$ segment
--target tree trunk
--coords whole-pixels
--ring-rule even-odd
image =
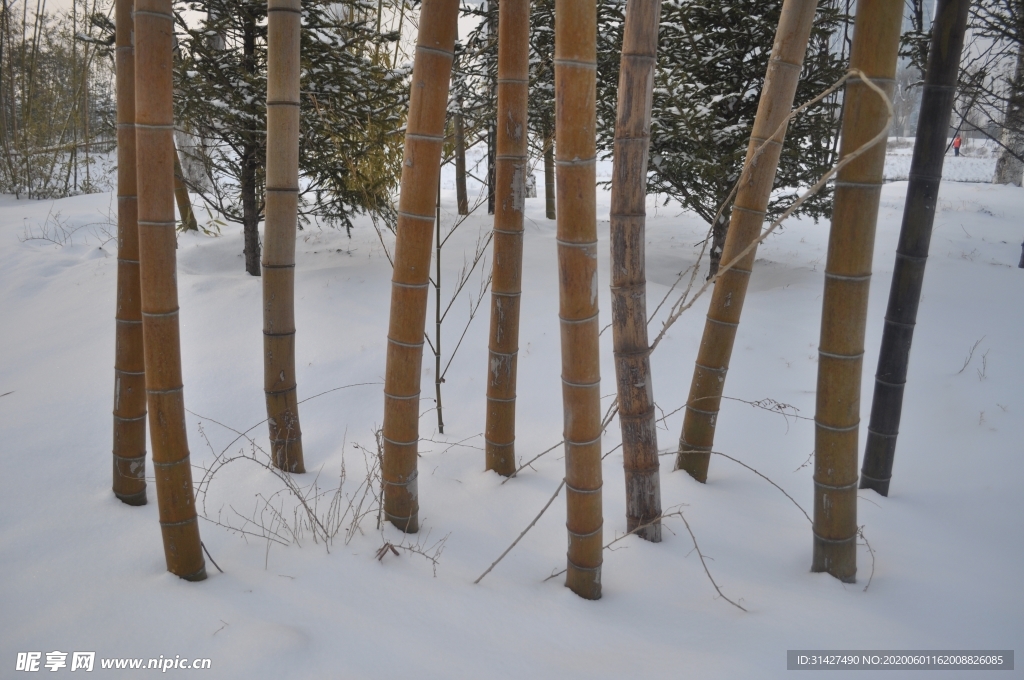
[[[259,222],[256,181],[258,158],[257,159],[258,148],[256,144],[248,141],[244,144],[241,161],[242,167],[240,181],[240,190],[242,206],[243,230],[243,249],[246,272],[253,276],[261,276],[260,262],[261,258],[261,250],[258,226]]]
[[[866,318],[874,240],[886,149],[884,140],[838,172],[825,273],[816,399],[813,542],[812,572],[827,572],[845,582],[854,582],[856,574],[858,451],[861,382]],[[902,15],[902,3],[885,0],[859,0],[857,9],[850,68],[860,69],[892,98]],[[881,98],[860,79],[847,80],[845,96],[847,104],[843,120],[840,160],[871,140],[886,126],[887,108]]]
[[[622,437],[625,474],[627,529],[652,542],[661,541],[661,508],[659,463],[647,323],[645,258],[645,212],[653,82],[661,0],[629,0],[626,7],[617,104],[610,218],[612,326],[620,425]]]
[[[557,237],[559,280],[567,510],[568,549],[566,585],[584,599],[599,599],[601,595],[602,535],[602,497],[599,338],[596,215],[596,0],[556,0],[555,41],[556,118],[558,202]]]
[[[880,351],[865,452],[859,488],[870,488],[887,497],[891,477],[911,347],[934,219],[958,72],[971,0],[939,0],[932,33],[906,201]]]
[[[226,41],[224,33],[219,31],[216,31],[209,35],[209,45],[211,49],[218,51],[223,51],[226,47]],[[207,23],[214,23],[219,21],[220,17],[216,14],[215,10],[211,10],[208,6],[207,11]]]
[[[1020,261],[1018,267],[1020,268],[1024,268],[1024,243],[1022,243],[1022,253]]]
[[[435,254],[434,258],[435,268],[434,282],[435,294],[435,338],[433,346],[435,358],[435,394],[438,429],[439,434],[444,434],[442,394],[443,371],[441,363],[441,349],[443,314],[441,294],[442,276],[442,255],[443,241],[441,231],[441,186],[439,178],[436,194],[435,213]]]
[[[544,142],[544,166],[546,218],[550,220],[556,220],[556,189],[555,172],[554,149],[554,140],[552,136],[547,136]]]
[[[161,527],[168,571],[188,580],[206,579],[193,493],[193,487],[185,423],[181,363],[175,253],[175,230],[173,188],[172,40],[173,26],[171,0],[137,0],[135,14],[136,80],[136,123],[138,170],[138,212],[143,331],[149,423]]]
[[[263,251],[264,375],[271,453],[274,466],[293,473],[305,472],[296,388],[294,294],[296,228],[297,224],[300,117],[300,34],[301,0],[268,0],[266,205],[265,246]]]
[[[527,113],[529,66],[529,31],[530,13],[529,0],[502,0],[499,6],[496,166],[495,170],[496,204],[493,232],[494,247],[487,391],[487,405],[485,434],[486,468],[509,477],[515,470],[515,429],[517,362],[522,272],[523,233],[527,162]]]
[[[118,190],[118,248],[114,410],[113,417],[113,493],[123,502],[130,505],[146,505],[146,401],[140,282],[139,277],[139,244],[136,166],[135,113],[135,58],[132,44],[133,24],[133,0],[117,0],[115,8],[116,34],[116,51]]]
[[[184,231],[198,231],[198,226],[191,203],[187,187],[184,182],[184,175],[180,158],[180,153],[176,151],[174,159],[174,192],[179,214],[181,221],[181,229]]]
[[[493,215],[495,211],[495,140],[496,132],[494,124],[489,124],[487,131],[487,206],[488,214]]]
[[[244,251],[246,272],[253,276],[261,276],[261,260],[259,230],[258,229],[260,218],[257,194],[257,178],[260,146],[250,131],[244,131],[245,139],[242,152],[241,165],[240,189],[243,214]],[[250,13],[244,16],[243,41],[243,58],[246,70],[251,74],[255,72],[255,19]]]
[[[423,0],[411,86],[410,102],[402,174],[394,261],[386,372],[382,470],[385,518],[403,532],[418,532],[417,458],[421,369],[432,237],[435,218],[434,203],[439,177],[445,118],[459,6],[458,0]]]
[[[462,106],[461,99],[458,103],[458,110],[454,117],[455,139],[455,159],[457,203],[458,215],[469,215],[468,196],[466,182],[466,167],[464,123],[461,111]]]
[[[791,110],[817,6],[816,0],[785,0],[783,7],[741,178],[732,210],[721,260],[727,264],[759,237],[773,186],[786,130],[772,137]],[[715,285],[695,366],[680,439],[676,467],[685,471],[700,482],[706,482],[709,463],[725,380],[752,268],[756,255],[755,249],[728,271],[723,272]],[[764,143],[760,153],[755,152]]]
[[[1007,110],[1005,115],[1001,142],[1004,146],[997,161],[993,183],[1021,186],[1024,175],[1024,163],[1019,159],[1024,158],[1024,44],[1018,47],[1018,55],[1013,79],[1008,98]]]
[[[729,225],[731,212],[727,207],[718,218],[717,222],[713,226],[711,232],[711,247],[709,253],[709,265],[708,280],[717,275],[724,251]],[[720,206],[722,201],[716,202]]]

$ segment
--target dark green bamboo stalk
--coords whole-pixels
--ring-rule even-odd
[[[859,488],[870,488],[884,496],[888,494],[900,421],[910,353],[933,225],[960,60],[969,10],[970,0],[939,0],[933,27],[905,207],[878,362],[870,421]]]
[[[838,171],[825,273],[816,401],[813,542],[812,572],[826,572],[847,583],[856,581],[857,500],[857,469],[861,382],[867,309],[876,222],[883,178],[885,145],[877,143]],[[888,124],[895,74],[903,5],[895,0],[858,0],[850,67],[859,70],[878,90],[860,77],[847,80],[840,160],[876,139]]]

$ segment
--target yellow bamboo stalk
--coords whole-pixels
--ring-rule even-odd
[[[140,282],[139,277],[139,239],[137,217],[136,147],[135,132],[135,57],[132,43],[133,25],[133,0],[117,0],[115,7],[115,24],[117,108],[118,194],[118,248],[114,410],[113,415],[113,492],[123,502],[130,505],[143,505],[147,503],[145,474],[146,462],[146,402]]]
[[[661,508],[659,463],[647,325],[645,260],[645,212],[653,84],[661,0],[629,0],[626,7],[618,95],[610,213],[612,326],[620,426],[622,436],[626,491],[627,529],[652,542],[661,541]]]
[[[402,531],[413,533],[418,531],[417,454],[419,434],[419,405],[423,344],[432,238],[435,217],[434,204],[439,177],[447,103],[459,6],[458,0],[423,0],[413,70],[400,192],[393,274],[385,383],[382,474],[385,518]]]
[[[137,173],[141,298],[149,423],[161,528],[168,571],[188,580],[204,580],[206,576],[194,500],[183,397],[176,274],[173,181],[174,156],[172,90],[172,48],[173,24],[171,0],[137,0],[135,12]]]
[[[828,572],[846,583],[856,581],[856,518],[861,379],[866,317],[876,221],[883,177],[885,145],[880,143],[841,169],[837,176],[834,206],[825,273],[816,404],[813,542],[812,572]],[[892,99],[902,16],[902,3],[886,0],[858,0],[850,67],[859,70]],[[847,80],[839,160],[872,139],[885,127],[888,115],[887,103],[860,78]]]
[[[305,471],[298,411],[295,365],[294,276],[298,197],[298,165],[300,118],[300,78],[301,0],[268,0],[267,156],[266,163],[266,223],[262,257],[265,389],[272,459],[276,466],[288,472],[301,473]]]
[[[494,245],[485,437],[486,468],[508,477],[516,471],[514,452],[517,366],[522,270],[523,228],[527,165],[527,111],[529,68],[529,0],[502,0],[499,6],[498,42],[496,196],[493,236]]]
[[[761,231],[777,170],[786,128],[779,129],[792,107],[817,5],[817,0],[785,0],[782,10],[746,157],[744,172],[738,187],[721,261],[728,264],[757,239]],[[725,380],[756,253],[756,246],[734,267],[721,274],[714,288],[693,375],[680,438],[676,467],[687,472],[700,482],[706,482],[710,458]]]
[[[556,0],[555,51],[557,220],[556,234],[558,251],[564,423],[568,542],[566,586],[585,599],[601,598],[602,536],[602,496],[598,294],[596,216],[596,0]]]

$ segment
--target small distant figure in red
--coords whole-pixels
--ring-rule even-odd
[[[960,150],[962,143],[962,139],[960,134],[958,133],[954,139],[952,145],[954,152],[954,156],[957,157],[960,155]]]

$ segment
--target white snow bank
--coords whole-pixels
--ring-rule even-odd
[[[891,497],[861,491],[859,519],[875,553],[875,564],[861,546],[857,586],[809,572],[812,533],[803,515],[777,490],[731,461],[715,458],[706,487],[672,470],[672,456],[663,457],[663,506],[682,505],[716,581],[748,614],[716,598],[682,523],[670,518],[660,546],[628,537],[605,555],[603,601],[583,602],[547,575],[564,567],[564,501],[559,499],[512,553],[479,586],[471,583],[536,515],[563,477],[561,451],[552,451],[507,484],[482,468],[487,302],[470,329],[444,383],[445,435],[435,433],[432,360],[425,360],[420,476],[421,518],[430,543],[448,537],[437,568],[415,553],[374,558],[380,546],[406,538],[369,520],[348,546],[338,539],[329,553],[306,532],[299,545],[281,547],[202,523],[202,539],[226,574],[208,565],[209,581],[192,585],[165,573],[153,484],[148,507],[127,508],[109,493],[116,252],[98,224],[81,228],[66,245],[20,239],[45,221],[50,204],[0,198],[0,344],[0,425],[7,468],[0,480],[0,675],[10,676],[18,651],[96,651],[98,657],[209,657],[216,678],[765,678],[786,676],[786,649],[1020,649],[1024,620],[1021,442],[1024,438],[1024,364],[1020,357],[1024,295],[1019,259],[1024,190],[1005,186],[944,183],[912,358]],[[298,481],[332,488],[344,458],[350,492],[364,475],[364,458],[354,443],[373,448],[373,431],[380,422],[390,270],[376,235],[364,220],[349,239],[341,232],[304,231],[298,243],[296,284],[300,399],[353,383],[301,405],[308,473]],[[227,427],[251,431],[265,446],[259,280],[244,275],[241,234],[232,229],[219,238],[182,235],[178,252],[186,407],[193,463],[209,467],[216,452],[248,450]],[[812,418],[827,224],[793,220],[759,252],[725,394],[747,400],[771,397]],[[558,442],[562,434],[554,224],[544,218],[543,180],[539,198],[528,199],[519,366],[518,456],[526,459]],[[715,447],[767,474],[810,512],[813,425],[726,401]],[[650,202],[648,247],[651,310],[694,255],[706,228],[697,218]],[[906,183],[894,182],[883,189],[864,370],[863,421],[865,425]],[[652,358],[656,400],[667,414],[685,402],[707,299],[675,325]],[[206,514],[238,524],[282,485],[260,467],[241,461],[219,471],[206,496]],[[605,540],[625,531],[622,462],[618,451],[605,459]],[[463,225],[444,250],[445,282],[452,281],[489,219],[478,213]],[[52,206],[74,225],[102,221],[112,197],[104,194],[63,199]],[[458,339],[469,304],[460,298],[444,328],[446,354]],[[609,331],[602,338],[605,404],[615,391]],[[602,315],[608,320],[607,221],[601,221]],[[659,433],[665,451],[677,442],[682,415],[676,412]],[[454,190],[444,191],[445,225],[454,221]],[[604,450],[619,444],[618,425],[610,426]],[[294,502],[279,494],[274,500],[289,518]],[[608,193],[600,193],[601,220],[607,219]]]

